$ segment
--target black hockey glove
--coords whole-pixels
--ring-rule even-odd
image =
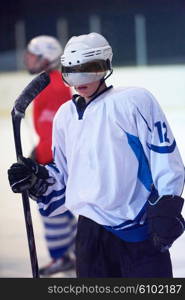
[[[182,209],[184,201],[184,199],[179,196],[165,195],[158,199],[154,202],[149,201],[147,209],[147,215],[149,230],[150,237],[155,247],[162,252],[170,248],[174,241],[184,232],[185,228],[185,223],[184,219],[181,214]]]
[[[24,191],[25,190],[29,190],[34,189],[34,186],[37,185],[38,181],[40,180],[46,183],[48,178],[49,180],[49,174],[47,169],[43,166],[37,163],[31,159],[29,158],[25,158],[21,156],[18,163],[14,163],[8,170],[8,177],[10,185],[11,188],[14,193],[20,193]],[[35,194],[37,194],[36,192],[35,190]]]

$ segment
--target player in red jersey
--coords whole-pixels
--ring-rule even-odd
[[[31,156],[37,162],[41,164],[47,164],[52,162],[52,153],[51,149],[52,137],[52,125],[54,116],[59,107],[65,102],[71,98],[71,89],[65,85],[62,79],[61,73],[58,69],[62,52],[62,48],[58,40],[51,36],[42,35],[34,38],[28,43],[24,59],[26,69],[32,74],[38,74],[43,71],[46,71],[50,77],[50,84],[33,100],[33,121],[35,130],[39,139],[38,143],[33,150]],[[40,275],[47,276],[74,268],[74,262],[75,258],[74,251],[74,240],[76,232],[76,217],[70,212],[68,211],[58,216],[50,218],[42,215],[45,233],[45,237],[49,253],[51,257],[51,262],[40,269]]]

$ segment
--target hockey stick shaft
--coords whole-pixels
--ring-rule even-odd
[[[49,78],[46,73],[42,73],[42,74],[38,76],[24,89],[22,93],[16,101],[14,107],[12,111],[12,121],[14,137],[15,148],[17,160],[17,162],[22,154],[21,133],[21,121],[27,107],[34,98],[47,86],[49,82]],[[22,198],[24,214],[26,228],[29,250],[33,278],[39,278],[39,272],[37,255],[33,228],[29,200],[28,191],[24,191],[22,194]]]
[[[24,214],[27,237],[29,249],[30,258],[32,271],[32,274],[34,278],[38,278],[39,276],[39,272],[37,256],[33,228],[31,214],[29,199],[27,191],[23,191],[25,192],[22,192],[22,199]],[[22,149],[20,135],[20,131],[21,119],[15,118],[17,117],[12,116],[13,128],[15,145],[17,160],[18,161],[20,155],[22,155]]]

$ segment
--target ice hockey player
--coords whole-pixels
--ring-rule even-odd
[[[173,243],[184,231],[184,220],[181,213],[184,200],[181,196],[184,186],[184,166],[174,137],[168,122],[158,102],[150,92],[142,87],[124,87],[116,88],[106,85],[106,79],[112,74],[112,49],[106,38],[96,32],[72,37],[66,45],[61,60],[63,78],[68,85],[74,87],[77,93],[73,95],[72,99],[61,106],[54,118],[52,145],[55,167],[37,164],[28,158],[22,157],[22,164],[13,164],[8,171],[9,182],[13,192],[20,192],[28,187],[30,196],[37,201],[41,212],[51,216],[64,212],[66,208],[74,212],[79,216],[78,220],[76,242],[76,268],[78,277],[173,277],[172,266],[169,249]],[[59,198],[53,197],[57,194],[61,194]]]

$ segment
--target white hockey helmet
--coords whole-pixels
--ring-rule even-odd
[[[41,35],[32,39],[28,44],[27,49],[29,52],[42,58],[44,58],[48,60],[50,64],[49,63],[49,68],[52,69],[58,66],[60,62],[60,55],[61,57],[63,51],[62,47],[57,39],[51,36],[45,35]]]
[[[108,71],[112,71],[112,55],[113,57],[112,49],[107,40],[100,34],[92,32],[92,33],[78,36],[73,36],[68,42],[65,47],[64,52],[61,58],[62,71],[62,75],[64,80],[68,85],[73,86],[81,85],[97,81],[105,77]]]

